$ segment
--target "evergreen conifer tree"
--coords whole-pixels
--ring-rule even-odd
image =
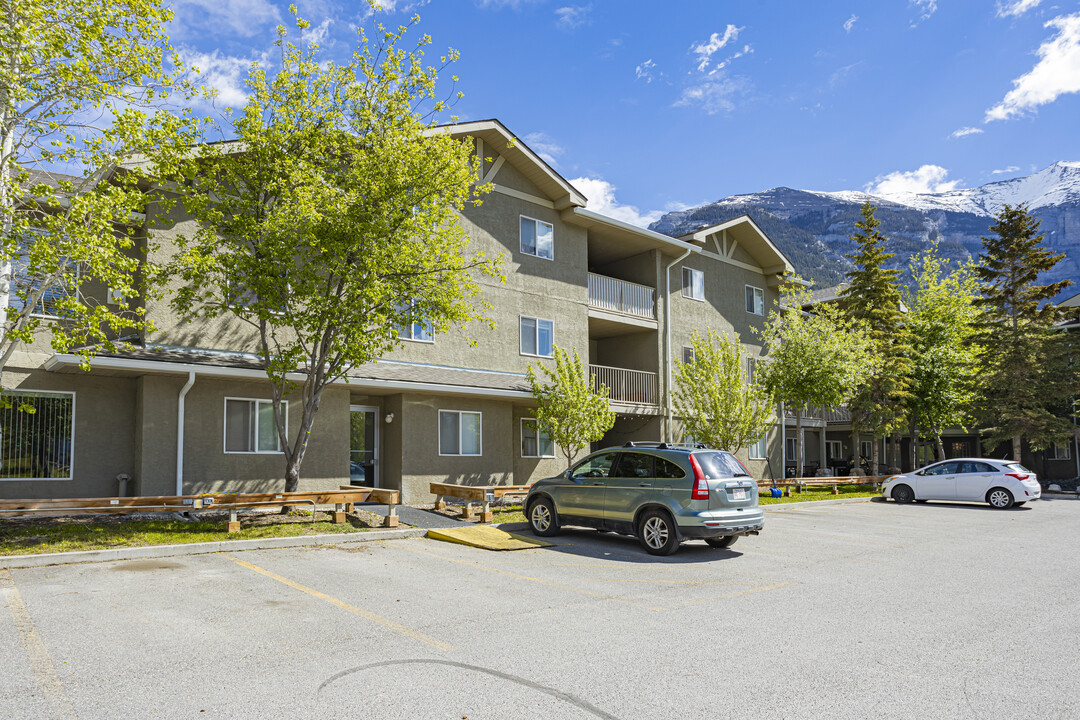
[[[1014,207],[1005,205],[990,228],[994,235],[982,238],[984,250],[977,271],[982,295],[975,303],[984,310],[977,326],[978,359],[980,368],[976,414],[989,433],[984,440],[984,451],[989,452],[1000,442],[1011,440],[1013,460],[1021,460],[1021,439],[1026,437],[1034,449],[1039,450],[1067,436],[1072,426],[1066,416],[1069,396],[1075,393],[1075,374],[1070,369],[1067,333],[1054,329],[1054,323],[1062,317],[1062,310],[1049,301],[1071,283],[1068,279],[1045,285],[1037,285],[1039,276],[1053,268],[1066,255],[1053,253],[1042,247],[1043,235],[1038,234],[1040,221],[1028,214],[1026,205]]]
[[[894,430],[903,418],[908,392],[911,363],[911,343],[901,309],[901,294],[896,282],[901,271],[884,267],[886,261],[895,255],[884,250],[887,240],[878,230],[880,223],[874,215],[875,207],[868,201],[861,207],[862,219],[855,224],[858,232],[850,237],[857,245],[858,252],[846,256],[856,265],[847,275],[849,285],[841,293],[841,308],[850,319],[864,324],[870,336],[876,360],[873,371],[859,389],[849,405],[852,414],[853,452],[858,451],[858,433],[864,429],[872,432],[875,441],[872,445],[871,474],[876,474],[879,461],[877,440]]]

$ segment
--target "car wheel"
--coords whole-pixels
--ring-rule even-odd
[[[706,538],[705,541],[711,547],[719,549],[727,548],[734,544],[738,537],[735,534],[730,536],[715,538]]]
[[[678,549],[679,542],[674,525],[667,513],[659,510],[649,510],[641,517],[638,529],[638,535],[640,543],[649,554],[658,555],[670,555]]]
[[[1011,507],[1014,503],[1013,495],[1005,488],[997,487],[992,489],[987,493],[986,500],[992,507],[998,509],[1006,509]]]
[[[541,497],[530,506],[528,517],[530,528],[535,535],[544,537],[556,534],[559,530],[558,518],[553,503],[549,498]]]
[[[891,492],[892,498],[898,503],[906,504],[914,501],[914,494],[912,490],[908,485],[901,484],[894,487]]]

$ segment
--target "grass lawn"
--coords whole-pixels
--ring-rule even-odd
[[[0,520],[0,555],[17,555],[203,542],[340,533],[361,532],[372,528],[371,524],[350,515],[345,523],[336,524],[323,520],[310,521],[310,511],[284,516],[277,514],[240,515],[241,531],[234,533],[225,532],[225,519],[185,521],[169,519],[149,520],[135,520],[118,517],[31,519],[23,518]]]
[[[837,485],[838,494],[833,494],[831,486],[817,486],[800,493],[793,491],[791,497],[770,498],[768,488],[761,488],[760,492],[759,505],[766,505],[805,502],[811,501],[880,496],[880,490],[875,490],[872,485]]]

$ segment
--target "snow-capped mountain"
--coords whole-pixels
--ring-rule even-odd
[[[1067,256],[1041,281],[1050,282],[1066,277],[1080,284],[1080,162],[1058,162],[1032,175],[987,184],[979,187],[934,194],[899,194],[882,197],[854,191],[828,192],[804,191],[781,187],[758,193],[733,196],[690,210],[668,213],[649,228],[675,237],[745,213],[751,215],[792,261],[799,273],[824,287],[839,282],[851,263],[843,256],[855,249],[850,237],[860,216],[859,207],[867,200],[878,206],[876,217],[882,221],[882,233],[890,239],[889,251],[896,253],[892,266],[907,270],[908,259],[937,237],[944,254],[959,259],[978,255],[981,250],[980,236],[987,235],[994,216],[1003,205],[1027,204],[1031,213],[1040,219],[1046,247]],[[1065,295],[1071,295],[1080,288],[1068,288]]]

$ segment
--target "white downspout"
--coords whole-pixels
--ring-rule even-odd
[[[666,370],[665,385],[665,404],[667,408],[667,417],[666,440],[668,444],[672,442],[673,411],[671,401],[672,369],[671,336],[671,321],[670,304],[671,300],[670,283],[670,269],[683,260],[692,252],[692,248],[688,248],[685,252],[666,266],[665,275],[665,296],[664,300],[665,310],[665,366]]]
[[[781,446],[781,466],[782,468],[781,479],[786,479],[786,411],[784,402],[780,401],[780,406]]]
[[[195,371],[189,371],[187,381],[181,390],[178,397],[177,426],[176,482],[175,494],[180,497],[183,493],[184,428],[185,406],[185,397],[195,382]]]

